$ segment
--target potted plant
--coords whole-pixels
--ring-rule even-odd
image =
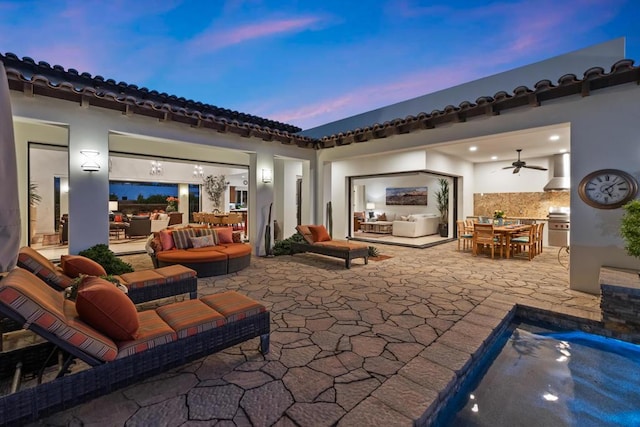
[[[628,255],[638,258],[640,258],[640,200],[635,199],[622,206],[625,212],[622,217],[621,224],[620,233],[625,241],[625,249]]]
[[[449,209],[449,181],[445,178],[439,178],[438,180],[440,188],[436,193],[437,208],[440,214],[439,227],[439,231],[440,237],[448,237],[448,225],[449,217],[448,213]]]
[[[42,201],[42,196],[38,192],[38,184],[32,181],[29,185],[28,195],[29,207],[30,229],[30,240],[33,244],[36,231],[37,213],[37,208],[38,204]]]

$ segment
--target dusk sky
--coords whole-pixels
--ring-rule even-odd
[[[620,0],[422,1],[414,0],[360,1],[338,0],[308,1],[211,0],[63,1],[0,1],[0,51],[88,73],[233,110],[294,124],[305,129],[425,94],[623,36],[627,38],[627,57],[640,62],[640,0]],[[561,76],[543,76],[554,80]]]

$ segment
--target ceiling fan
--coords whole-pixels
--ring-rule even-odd
[[[526,168],[539,170],[544,171],[548,170],[549,169],[539,166],[531,165],[527,165],[525,161],[521,161],[520,156],[522,149],[517,149],[518,157],[517,161],[513,161],[512,166],[503,167],[503,169],[509,169],[514,168],[513,174],[514,173],[515,174],[519,172],[521,168]]]

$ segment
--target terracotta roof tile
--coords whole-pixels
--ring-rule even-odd
[[[458,106],[448,105],[441,110],[435,110],[430,113],[422,112],[404,117],[316,139],[295,134],[301,130],[294,126],[166,94],[122,82],[118,83],[111,79],[106,80],[101,76],[92,77],[89,73],[79,73],[74,69],[65,70],[61,66],[35,61],[28,57],[20,59],[11,52],[0,58],[4,62],[9,83],[11,89],[44,96],[48,96],[122,111],[128,114],[137,114],[214,130],[221,133],[229,133],[313,149],[328,148],[362,142],[427,129],[432,129],[440,125],[462,122],[477,116],[496,115],[505,110],[528,106],[539,106],[546,101],[572,95],[588,96],[591,91],[612,86],[634,82],[640,83],[640,67],[634,66],[634,60],[627,59],[616,62],[608,74],[602,67],[594,67],[585,71],[582,80],[573,74],[565,74],[559,78],[557,84],[547,79],[538,81],[532,89],[525,86],[518,86],[510,93],[503,91],[477,98],[475,102],[463,101]]]

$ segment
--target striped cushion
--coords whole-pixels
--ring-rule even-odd
[[[34,249],[25,246],[25,247],[20,248],[17,265],[28,270],[50,285],[59,290],[63,290],[72,284],[72,279],[64,274],[61,270],[54,265],[46,258]]]
[[[73,302],[65,300],[62,294],[52,289],[31,273],[17,267],[8,274],[0,283],[0,302],[9,307],[26,320],[25,328],[29,328],[30,324],[36,324],[72,346],[80,348],[86,353],[102,361],[114,360],[117,353],[117,346],[112,340],[82,322],[79,318]]]
[[[197,237],[198,230],[191,228],[185,228],[183,229],[173,230],[172,235],[174,242],[176,248],[181,249],[187,249],[193,247],[191,240],[191,237]]]
[[[167,283],[171,283],[181,281],[196,276],[196,271],[194,270],[178,264],[154,269],[155,273],[162,275],[165,279]]]
[[[266,311],[266,307],[260,303],[250,298],[233,291],[229,291],[217,294],[214,294],[200,298],[201,301],[208,305],[221,314],[230,322],[241,320],[247,317]]]
[[[194,299],[175,303],[160,307],[156,311],[161,318],[174,330],[179,338],[184,338],[208,330],[225,325],[225,318],[220,314],[207,305],[200,301]]]
[[[214,237],[214,245],[218,245],[219,244],[219,240],[218,235],[216,229],[202,228],[198,230],[198,236],[201,236],[210,235]]]
[[[173,329],[165,322],[161,318],[154,310],[139,312],[139,327],[136,340],[118,342],[118,353],[116,358],[118,359],[138,353],[142,352],[148,349],[168,343],[176,340],[176,335]]]
[[[130,273],[126,273],[119,276],[119,278],[123,281],[124,285],[131,289],[143,288],[144,287],[158,285],[166,283],[166,279],[163,275],[159,274],[153,270],[142,270]]]

